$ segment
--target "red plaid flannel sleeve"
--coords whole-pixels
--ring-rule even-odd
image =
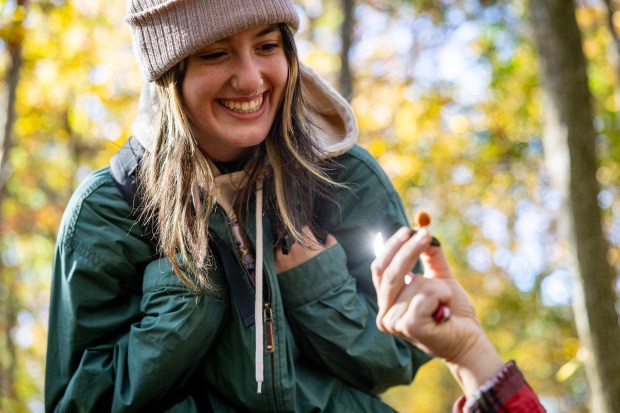
[[[512,360],[505,364],[501,371],[494,377],[488,381],[467,399],[463,396],[457,400],[453,407],[453,413],[492,413],[496,412],[509,413],[544,413],[545,410],[535,393],[527,383],[523,377],[515,362]]]

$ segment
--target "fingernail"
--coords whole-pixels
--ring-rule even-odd
[[[437,323],[446,321],[450,318],[451,314],[451,308],[444,304],[440,304],[437,308],[432,315],[433,318]]]

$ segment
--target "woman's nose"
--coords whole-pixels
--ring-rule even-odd
[[[250,57],[246,57],[239,59],[238,69],[236,70],[231,78],[231,84],[234,90],[240,93],[251,95],[261,92],[260,88],[262,87],[264,80],[259,65]]]

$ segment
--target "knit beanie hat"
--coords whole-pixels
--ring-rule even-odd
[[[207,45],[244,30],[260,25],[286,23],[295,31],[299,28],[299,18],[292,0],[127,0],[127,13],[126,20],[132,31],[134,53],[141,71],[147,81],[154,81],[183,59]]]

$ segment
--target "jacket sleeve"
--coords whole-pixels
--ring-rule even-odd
[[[376,295],[371,279],[370,264],[374,258],[372,247],[373,236],[379,231],[388,236],[407,222],[400,199],[376,162],[365,152],[359,148],[355,148],[342,162],[346,176],[339,178],[350,187],[337,194],[338,205],[332,207],[332,224],[329,230],[337,239],[339,243],[305,263],[279,275],[278,280],[288,318],[295,337],[304,354],[346,382],[369,393],[378,393],[394,385],[410,383],[418,368],[431,357],[397,337],[380,332],[376,326]]]
[[[147,244],[139,239],[135,223],[129,217],[128,208],[108,178],[89,178],[71,201],[61,225],[54,263],[46,368],[45,396],[46,412],[95,412],[164,411],[179,405],[189,409],[194,405],[185,384],[199,360],[203,358],[212,342],[226,310],[226,303],[213,296],[192,294],[179,282],[167,260],[152,258]]]
[[[501,411],[515,413],[543,413],[546,411],[537,396],[522,375],[515,362],[510,360],[497,375],[484,384],[472,395],[467,399],[462,395],[453,406],[453,413],[480,413]]]
[[[69,339],[66,351],[57,351],[58,361],[50,365],[58,367],[63,362],[71,362],[63,356],[72,353],[76,357],[77,366],[71,371],[66,372],[69,380],[64,389],[59,389],[59,399],[54,401],[49,410],[60,412],[78,411],[82,412],[101,411],[122,412],[141,411],[156,406],[160,409],[167,404],[174,404],[172,394],[184,394],[181,390],[200,360],[205,355],[213,341],[216,331],[225,311],[225,304],[211,296],[191,294],[176,278],[168,260],[159,259],[152,262],[145,268],[143,294],[139,302],[141,317],[137,319],[116,337],[102,337],[90,343],[81,351],[77,342],[84,325],[99,326],[102,331],[109,329],[113,323],[122,331],[126,323],[121,314],[106,310],[105,306],[90,307],[82,306],[66,309],[65,317],[70,317],[76,321],[75,326],[67,325],[60,334]],[[101,278],[103,274],[89,274],[86,270],[73,267],[67,275],[72,279],[92,276]],[[53,380],[53,369],[48,374],[48,380]],[[65,288],[78,287],[72,281]]]

